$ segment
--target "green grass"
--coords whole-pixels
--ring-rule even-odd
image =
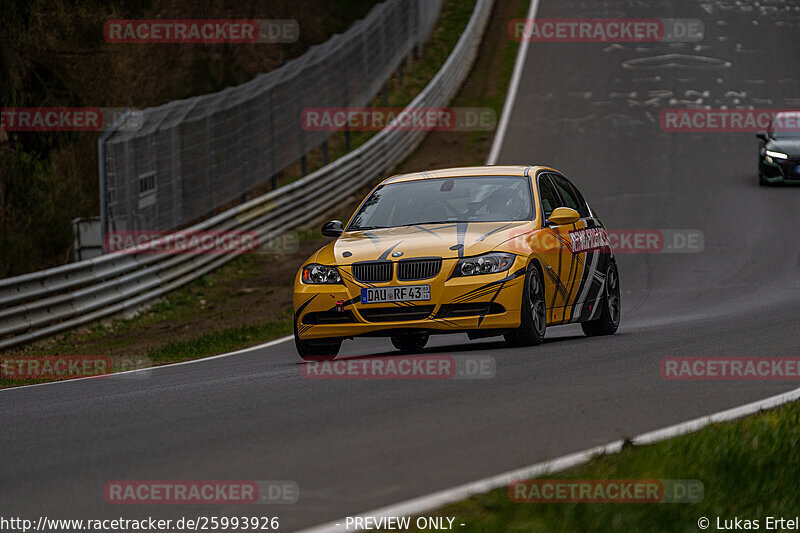
[[[646,446],[627,446],[619,454],[597,457],[585,466],[544,477],[554,479],[696,479],[704,483],[704,499],[698,503],[585,504],[578,503],[538,504],[511,502],[505,487],[448,506],[428,515],[456,517],[456,523],[466,525],[457,529],[462,532],[513,533],[608,531],[660,532],[671,531],[698,532],[697,521],[704,516],[712,520],[708,531],[716,531],[716,517],[722,520],[735,518],[758,519],[763,530],[766,516],[794,518],[800,508],[800,451],[800,404],[792,403],[785,406],[732,422],[712,425],[696,433]]]
[[[149,351],[147,355],[155,364],[161,364],[205,357],[217,353],[224,353],[291,334],[293,329],[290,313],[286,313],[287,319],[258,325],[247,325],[214,331],[204,335],[183,341],[171,342],[159,348]]]

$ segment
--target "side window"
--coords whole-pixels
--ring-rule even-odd
[[[589,216],[588,208],[584,200],[571,183],[561,176],[553,174],[550,176],[563,201],[558,205],[571,208],[577,211],[583,217]]]
[[[560,201],[558,196],[547,174],[540,174],[538,180],[538,185],[540,196],[540,198],[545,220],[547,219],[555,208],[559,207]]]

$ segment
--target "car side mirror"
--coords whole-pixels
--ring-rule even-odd
[[[557,225],[562,225],[571,224],[578,221],[581,218],[579,213],[574,209],[566,207],[559,207],[552,211],[550,216],[547,220],[548,224]]]
[[[321,230],[321,234],[326,237],[338,237],[342,235],[343,231],[343,223],[338,220],[332,220],[327,222],[322,226]]]
[[[767,141],[769,141],[769,135],[765,132],[761,131],[763,132],[760,132],[756,133],[756,137],[766,142]]]

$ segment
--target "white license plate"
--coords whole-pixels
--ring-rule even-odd
[[[431,299],[430,292],[430,285],[415,285],[413,286],[401,286],[377,288],[362,288],[361,293],[361,304],[395,302],[420,301],[427,301]]]

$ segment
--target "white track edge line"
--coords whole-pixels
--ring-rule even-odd
[[[606,444],[538,463],[417,498],[412,499],[365,513],[350,516],[357,517],[375,517],[414,516],[509,484],[513,481],[527,479],[585,464],[593,457],[599,454],[617,453],[622,449],[623,441],[617,440]],[[733,420],[784,404],[800,398],[800,388],[788,392],[674,425],[642,434],[632,439],[634,445],[650,444],[697,431],[713,423]],[[303,530],[298,533],[326,533],[358,530],[354,528],[348,530],[343,519]]]
[[[496,164],[505,137],[521,79],[525,61],[529,45],[529,40],[523,38],[520,44],[516,58],[515,63],[498,126],[486,164],[491,165]],[[527,20],[532,21],[535,17],[538,8],[539,0],[531,0],[527,16]]]
[[[75,382],[78,381],[103,378],[107,379],[131,373],[151,371],[159,369],[204,362],[241,354],[266,348],[294,339],[293,335],[283,337],[257,345],[231,352],[185,361],[129,370],[97,376],[91,376],[40,383],[4,388],[0,389],[0,393],[4,392],[43,386]],[[22,353],[19,357],[26,357]],[[72,357],[66,355],[63,357]]]

